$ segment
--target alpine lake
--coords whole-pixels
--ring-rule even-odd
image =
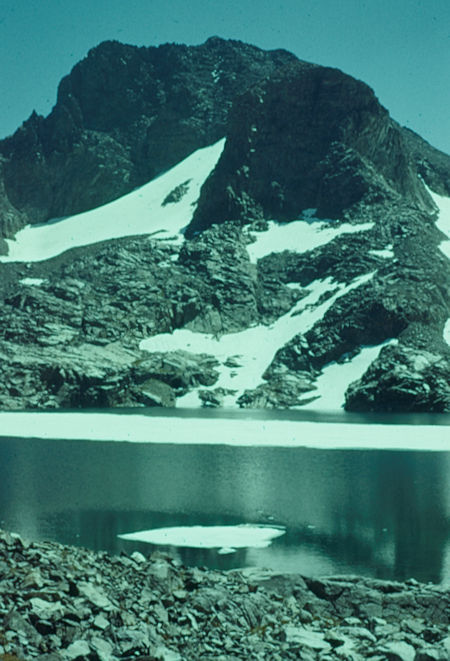
[[[145,409],[138,412],[150,416],[182,417],[187,428],[197,416],[210,419],[212,428],[224,436],[229,419],[254,419],[256,427],[273,418],[313,421],[325,435],[330,433],[329,421],[378,425],[380,435],[395,435],[397,429],[423,427],[423,450],[366,448],[363,437],[357,447],[346,449],[279,446],[275,437],[272,445],[232,446],[220,443],[180,444],[176,438],[157,443],[33,438],[33,429],[25,431],[23,437],[0,436],[0,525],[31,540],[49,539],[113,553],[167,551],[185,564],[226,569],[256,566],[306,575],[355,574],[394,580],[414,579],[450,586],[450,415],[375,416],[343,413],[334,416],[302,412],[234,412],[175,410],[171,413]],[[246,528],[250,524],[279,531],[266,545],[242,546],[189,543],[189,538],[168,544],[157,544],[118,537],[133,532],[164,528],[201,531],[218,526]],[[449,451],[426,450],[429,425],[448,430]],[[133,411],[123,410],[120,415],[128,417],[133,425]]]

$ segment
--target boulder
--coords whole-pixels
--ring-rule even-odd
[[[363,377],[349,386],[345,396],[345,408],[350,411],[434,412],[450,412],[450,361],[438,354],[398,345],[385,347],[363,376]]]

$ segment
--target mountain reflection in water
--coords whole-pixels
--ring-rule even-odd
[[[232,525],[248,522],[286,526],[286,533],[264,549],[238,549],[235,553],[222,555],[215,549],[171,548],[185,564],[226,568],[256,565],[308,574],[353,573],[401,580],[413,577],[417,580],[450,583],[450,452],[359,450],[320,450],[300,448],[165,445],[2,438],[0,442],[0,524],[31,539],[48,538],[112,552],[140,550],[149,553],[155,546],[118,539],[118,534],[159,527],[197,525]]]

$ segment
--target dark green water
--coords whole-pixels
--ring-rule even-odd
[[[139,550],[147,553],[156,548],[147,544],[119,540],[118,534],[164,526],[238,524],[246,522],[283,525],[287,532],[265,549],[241,549],[231,555],[220,555],[213,549],[171,548],[184,563],[227,568],[254,565],[309,574],[355,573],[386,578],[405,579],[450,583],[450,453],[364,450],[320,450],[297,448],[166,445],[0,438],[0,524],[31,539],[51,539],[114,552]]]

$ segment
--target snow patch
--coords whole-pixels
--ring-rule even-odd
[[[167,240],[179,243],[183,240],[182,230],[189,223],[203,183],[215,166],[223,149],[225,140],[223,139],[213,145],[196,151],[180,163],[162,175],[130,193],[114,201],[95,209],[62,219],[58,219],[37,225],[29,225],[17,233],[14,239],[6,239],[9,251],[8,256],[0,256],[0,261],[5,262],[23,261],[34,262],[49,259],[72,248],[132,235],[152,234],[154,239]],[[186,184],[190,180],[186,192],[178,202],[161,206],[167,196],[177,188]]]
[[[379,345],[367,346],[363,347],[359,353],[350,360],[343,363],[332,362],[324,367],[321,374],[316,381],[317,390],[307,394],[313,396],[318,396],[318,398],[301,407],[301,409],[323,411],[330,411],[342,408],[345,398],[345,393],[349,385],[353,382],[361,378],[371,364],[377,357],[381,348],[390,344],[397,344],[397,339],[391,339]]]
[[[122,539],[162,545],[171,545],[180,547],[203,548],[218,548],[219,552],[226,553],[234,552],[238,548],[266,548],[271,544],[272,540],[285,534],[285,529],[253,524],[244,524],[233,526],[190,526],[159,528],[117,535]]]
[[[377,250],[375,249],[367,251],[372,255],[387,259],[393,258],[395,256],[391,245],[385,247],[385,249]]]
[[[439,195],[426,186],[428,192],[438,209],[438,217],[435,225],[449,238],[440,243],[440,249],[449,260],[450,258],[450,197]],[[450,317],[444,326],[443,337],[445,342],[450,345]]]
[[[42,278],[33,278],[29,277],[27,278],[23,278],[19,280],[19,283],[24,285],[31,286],[39,286],[46,280]]]
[[[428,188],[427,187],[428,192],[437,206],[439,213],[436,223],[437,227],[449,238],[442,241],[439,247],[446,257],[450,259],[450,197],[442,196],[435,193]]]
[[[363,223],[356,225],[345,223],[334,227],[330,221],[313,220],[314,208],[302,213],[306,218],[286,223],[279,223],[275,221],[270,221],[268,230],[261,232],[252,232],[252,236],[257,240],[247,246],[249,256],[252,263],[256,263],[258,259],[275,252],[280,252],[287,250],[303,253],[328,243],[341,234],[352,233],[367,231],[373,228],[374,223]]]
[[[443,336],[445,342],[449,345],[450,345],[450,318],[449,318],[446,323],[444,327]]]

